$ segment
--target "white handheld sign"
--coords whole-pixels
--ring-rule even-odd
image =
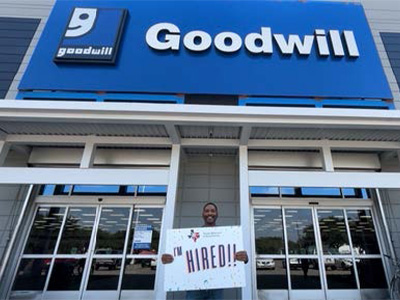
[[[227,226],[225,227],[207,227],[169,230],[167,233],[166,253],[171,253],[174,257],[174,261],[170,264],[165,265],[164,290],[169,291],[201,290],[208,289],[245,287],[245,281],[244,262],[236,261],[234,253],[243,250],[243,244],[242,231],[240,226]]]

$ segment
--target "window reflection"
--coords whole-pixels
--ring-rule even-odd
[[[128,254],[137,254],[150,255],[158,253],[158,246],[159,242],[160,230],[162,219],[162,208],[135,208],[133,215],[131,227],[131,231],[129,239],[129,248]]]
[[[81,282],[83,272],[85,265],[85,259],[56,259],[53,268],[48,289],[48,290],[55,291],[68,290],[70,291],[75,290],[79,290]]]
[[[319,271],[318,264],[318,259],[294,258],[289,259],[290,269],[290,273],[292,289],[321,289],[321,284]]]
[[[90,271],[89,282],[88,280],[87,290],[117,290],[120,273],[122,259],[109,259],[104,258],[100,259],[93,259]]]
[[[94,223],[96,214],[96,209],[88,207],[73,207],[69,209],[69,211],[66,220],[60,244],[58,251],[59,254],[83,254],[87,253],[89,245]]]
[[[36,214],[35,218],[28,240],[27,244],[25,248],[24,254],[52,254],[54,251],[54,249],[61,226],[63,218],[65,212],[65,208],[59,207],[39,207]]]
[[[350,248],[349,243],[343,210],[317,210],[318,214],[319,225],[324,254],[350,254]]]
[[[328,287],[330,289],[357,289],[357,287],[353,263],[351,258],[326,258],[325,261],[325,267],[327,279]]]
[[[254,220],[256,243],[256,254],[281,254],[285,253],[284,244],[283,228],[282,219],[282,214],[281,209],[254,209]]]
[[[20,265],[18,269],[16,278],[14,283],[13,290],[41,291],[44,287],[48,272],[51,260],[50,258],[46,259],[22,259]]]
[[[125,242],[125,238],[127,230],[127,226],[129,219],[129,213],[130,209],[126,208],[104,207],[101,212],[101,215],[97,233],[96,246],[95,254],[122,254]]]
[[[122,283],[122,290],[154,290],[155,275],[157,264],[156,258],[152,259],[127,259],[125,263],[125,267],[124,272]]]
[[[287,274],[285,266],[284,259],[256,258],[257,278],[257,289],[288,289]]]
[[[286,230],[287,230],[289,253],[292,254],[316,254],[315,237],[314,232],[314,228],[312,218],[312,213],[310,209],[285,209]]]
[[[388,287],[387,284],[385,275],[381,259],[356,259],[357,270],[359,278],[360,284],[361,289],[366,289],[381,288],[383,289]]]
[[[357,255],[368,254],[378,254],[380,253],[377,239],[372,217],[371,210],[347,210],[347,214],[350,231],[352,240],[354,253]]]

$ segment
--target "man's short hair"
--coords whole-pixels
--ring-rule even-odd
[[[218,212],[218,208],[216,204],[212,202],[210,202],[206,203],[203,207],[203,212],[205,210],[206,206],[210,205],[214,206],[215,210],[217,211],[215,212]]]

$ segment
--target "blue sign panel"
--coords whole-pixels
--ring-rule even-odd
[[[61,41],[54,58],[54,62],[75,62],[114,63],[118,49],[120,39],[126,13],[126,9],[112,9],[90,8],[77,7],[73,9],[70,19],[63,35]]]
[[[362,6],[354,3],[271,1],[141,1],[113,0],[81,1],[59,0],[54,8],[19,88],[23,90],[52,90],[94,92],[213,94],[284,97],[361,98],[378,98],[391,99],[392,97]],[[91,57],[82,56],[82,60],[91,60],[95,55],[93,49],[101,50],[99,56],[105,56],[117,31],[121,36],[121,43],[114,65],[79,63],[79,55],[90,53]],[[72,64],[63,64],[53,61],[53,57],[60,56],[60,51],[78,61]],[[98,15],[93,26],[90,11],[96,11]],[[114,14],[109,23],[101,14]],[[125,26],[122,21],[123,9],[127,11]],[[66,36],[70,29],[77,37]],[[77,15],[77,26],[73,17]]]

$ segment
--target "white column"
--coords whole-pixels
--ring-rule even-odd
[[[9,143],[4,141],[0,141],[0,166],[4,166],[3,165],[6,159],[10,149],[11,143]]]
[[[256,299],[256,289],[255,285],[253,281],[252,266],[254,265],[254,261],[251,238],[251,211],[249,193],[248,165],[248,146],[239,146],[239,183],[240,193],[240,223],[242,227],[243,232],[244,244],[244,249],[248,252],[249,262],[245,265],[246,279],[246,287],[242,288],[242,299],[247,300]]]
[[[180,153],[181,145],[173,145],[171,153],[171,160],[169,176],[167,194],[166,201],[160,235],[159,248],[159,258],[157,264],[156,276],[155,283],[155,299],[160,300],[166,298],[166,293],[163,286],[164,284],[165,269],[161,262],[161,254],[165,253],[166,239],[166,233],[168,229],[172,229],[173,225],[175,210],[176,198],[177,194],[179,169]]]
[[[81,161],[80,166],[80,168],[91,168],[93,164],[95,156],[95,153],[97,145],[93,142],[92,141],[88,141],[85,145],[84,150]]]
[[[329,172],[334,172],[334,168],[332,155],[331,148],[327,145],[323,145],[320,149],[322,155],[322,159],[324,170],[324,171]]]

